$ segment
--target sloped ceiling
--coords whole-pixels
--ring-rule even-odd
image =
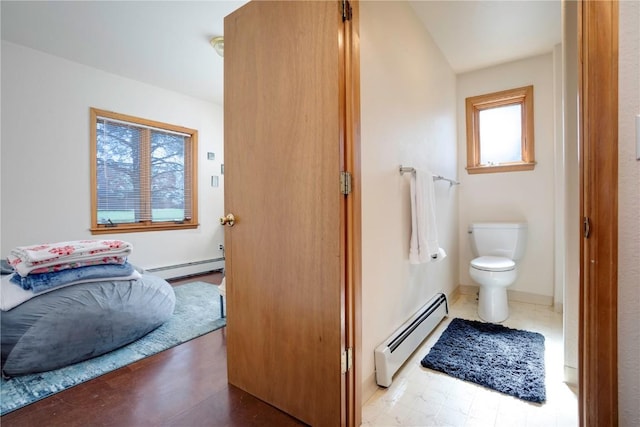
[[[211,38],[223,34],[223,18],[247,1],[4,1],[0,3],[2,39],[122,76],[219,104],[223,102],[223,58],[219,57],[208,43]],[[457,73],[550,51],[555,44],[560,42],[560,1],[479,1],[413,1],[409,2]]]
[[[223,35],[224,17],[247,2],[245,1],[4,1],[0,2],[2,39],[122,76],[205,100],[222,104],[223,60],[208,43],[212,37]]]
[[[553,47],[561,41],[561,0],[547,1],[542,0],[532,1],[449,1],[413,1],[409,2],[457,74],[485,67],[552,51]]]

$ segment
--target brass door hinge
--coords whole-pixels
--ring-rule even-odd
[[[352,18],[352,9],[350,4],[348,0],[342,0],[342,22],[353,19]]]
[[[351,348],[347,348],[346,350],[342,352],[341,357],[341,370],[342,374],[344,374],[350,370],[351,370],[353,361],[352,358],[352,350]]]
[[[343,171],[340,175],[340,186],[341,192],[343,195],[347,195],[351,194],[352,190],[352,177],[350,173],[345,171]]]

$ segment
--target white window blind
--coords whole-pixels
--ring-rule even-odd
[[[194,165],[192,139],[196,139],[191,134],[116,118],[105,117],[98,115],[95,119],[95,205],[93,223],[95,227],[115,227],[128,224],[153,224],[170,222],[177,224],[191,222],[193,215],[194,184],[192,180]]]

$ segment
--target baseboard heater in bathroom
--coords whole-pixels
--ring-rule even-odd
[[[376,381],[379,386],[388,387],[392,384],[392,377],[417,348],[448,313],[448,306],[445,294],[440,293],[436,295],[413,316],[398,329],[384,342],[375,349],[375,359]]]

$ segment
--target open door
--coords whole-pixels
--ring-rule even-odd
[[[345,64],[345,32],[350,30],[349,4],[338,1],[282,2],[258,1],[249,3],[225,18],[224,99],[225,169],[225,211],[235,217],[226,224],[227,341],[229,382],[308,424],[315,426],[351,425],[353,418],[348,405],[360,407],[360,402],[355,402],[352,371],[346,374],[352,328],[353,244],[350,240],[352,208],[341,182],[349,183],[344,174],[354,149],[346,122],[349,110],[347,74],[354,74]]]

